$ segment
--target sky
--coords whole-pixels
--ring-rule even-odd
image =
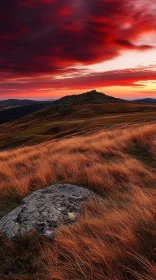
[[[130,99],[150,97],[156,99],[156,0],[61,0],[0,0],[0,99],[16,98],[47,99],[58,98],[65,95],[82,93],[93,89],[117,97]]]

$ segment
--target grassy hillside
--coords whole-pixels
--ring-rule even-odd
[[[88,188],[98,194],[99,198],[90,200],[85,206],[76,224],[70,227],[62,226],[57,232],[55,241],[34,233],[24,237],[9,241],[3,236],[0,237],[0,280],[88,280],[155,280],[155,262],[154,249],[155,231],[154,227],[156,220],[154,199],[156,192],[156,109],[155,105],[141,104],[133,102],[114,101],[86,103],[86,95],[74,100],[68,99],[68,106],[61,104],[61,108],[50,106],[44,109],[14,121],[0,125],[0,218],[19,205],[22,198],[36,190],[54,183],[69,183]],[[105,98],[100,94],[97,98]]]
[[[139,104],[131,102],[110,102],[112,103],[98,104],[92,104],[94,103],[87,104],[75,105],[68,108],[60,112],[56,112],[50,107],[48,107],[35,113],[10,123],[0,125],[0,148],[12,148],[20,145],[24,145],[29,144],[29,145],[51,140],[52,139],[59,139],[86,133],[93,130],[106,129],[110,126],[126,125],[143,121],[148,121],[153,119],[156,115],[156,105],[147,105]]]
[[[94,200],[87,203],[82,215],[77,223],[70,228],[62,227],[58,232],[54,242],[44,237],[33,235],[11,241],[1,238],[1,255],[0,259],[2,279],[9,280],[41,280],[66,280],[70,279],[77,280],[111,279],[122,280],[155,280],[154,252],[155,222],[154,201],[156,182],[156,121],[151,124],[137,124],[127,128],[117,128],[111,131],[100,131],[84,136],[79,136],[69,139],[45,142],[35,146],[19,148],[11,151],[0,152],[0,210],[3,215],[19,204],[21,199],[35,190],[57,182],[66,182],[90,188],[101,196],[101,201]]]

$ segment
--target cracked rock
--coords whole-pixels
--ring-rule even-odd
[[[56,228],[63,224],[69,224],[73,223],[76,219],[79,213],[83,203],[85,201],[91,196],[96,196],[93,192],[84,188],[68,184],[55,184],[48,187],[37,191],[25,198],[21,201],[21,205],[3,217],[0,221],[0,232],[4,234],[7,238],[13,238],[17,236],[22,236],[34,230],[42,234],[50,237],[54,237],[54,233]]]

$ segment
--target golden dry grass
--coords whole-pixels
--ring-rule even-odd
[[[2,262],[2,279],[11,280],[42,279],[49,280],[92,280],[96,279],[103,280],[155,280],[155,253],[154,249],[155,231],[154,227],[156,220],[155,206],[156,166],[156,123],[107,131],[100,131],[90,135],[49,142],[30,147],[19,148],[15,150],[0,153],[0,189],[1,211],[4,213],[8,211],[10,203],[16,198],[17,202],[32,191],[56,182],[67,182],[87,187],[100,194],[101,199],[95,200],[87,203],[78,222],[71,227],[63,227],[58,231],[55,242],[34,236],[12,242],[8,242],[2,238],[2,258],[0,258],[0,265]]]
[[[30,192],[55,182],[66,182],[80,185],[84,185],[94,190],[101,192],[109,192],[113,189],[126,187],[127,188],[133,184],[140,186],[147,186],[154,182],[156,177],[151,167],[155,159],[156,124],[144,125],[122,129],[116,129],[112,131],[102,131],[91,135],[78,137],[57,141],[48,142],[34,146],[21,148],[11,151],[5,151],[0,153],[0,197],[7,197],[14,194],[21,198]],[[141,160],[137,157],[140,156]]]
[[[131,102],[112,103],[98,104],[83,104],[69,107],[59,113],[54,113],[51,107],[47,107],[43,110],[41,110],[33,114],[28,115],[23,118],[13,121],[9,123],[0,124],[0,148],[2,149],[6,148],[11,147],[11,148],[23,145],[32,145],[51,140],[58,139],[65,137],[82,135],[88,131],[97,130],[106,126],[116,126],[141,122],[148,122],[155,118],[156,114],[156,106],[149,104],[142,104]]]
[[[54,244],[46,244],[39,260],[39,264],[44,266],[46,275],[44,279],[53,280],[68,280],[72,279],[87,280],[106,280],[110,279],[114,280],[154,280],[156,275],[155,258],[155,230],[156,214],[155,209],[154,192],[147,190],[142,191],[137,188],[133,188],[134,193],[130,192],[122,197],[122,194],[115,198],[107,200],[107,202],[91,201],[87,204],[86,208],[78,223],[71,228],[67,227],[62,227],[57,236]]]

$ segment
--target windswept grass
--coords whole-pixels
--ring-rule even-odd
[[[132,185],[136,185],[142,187],[155,186],[156,178],[153,168],[155,161],[155,132],[156,124],[140,126],[133,128],[118,129],[111,131],[102,131],[91,135],[72,138],[65,140],[47,142],[36,146],[20,148],[12,151],[5,151],[0,153],[0,194],[1,206],[2,215],[8,208],[8,203],[11,207],[11,200],[18,201],[33,191],[56,182],[63,182],[86,186],[99,193],[109,193],[116,189],[128,189]],[[148,152],[148,163],[147,160],[147,154]],[[146,152],[141,153],[142,150]],[[138,149],[135,148],[137,145]]]
[[[59,113],[54,114],[50,106],[42,110],[37,112],[29,115],[23,118],[7,123],[0,125],[0,149],[18,147],[24,145],[32,145],[40,143],[46,141],[60,139],[64,137],[68,137],[82,135],[88,131],[97,130],[101,128],[105,128],[109,126],[118,126],[127,124],[127,125],[136,123],[141,122],[146,122],[153,121],[156,115],[156,105],[151,105],[139,104],[132,102],[111,103],[99,104],[83,104],[71,107]],[[10,135],[12,136],[10,140]]]
[[[1,245],[2,256],[0,260],[2,271],[3,279],[10,280],[42,279],[49,280],[66,280],[70,279],[77,280],[151,280],[155,279],[155,253],[154,248],[155,230],[154,226],[156,221],[154,197],[156,193],[155,189],[156,183],[156,123],[151,124],[139,125],[132,127],[115,129],[111,131],[101,131],[87,135],[56,141],[51,141],[31,147],[25,147],[10,151],[0,152],[0,206],[3,216],[14,204],[18,204],[22,198],[33,191],[56,182],[66,182],[87,187],[100,194],[101,199],[91,201],[87,203],[77,223],[71,227],[62,227],[57,233],[55,242],[34,235],[12,242],[8,242],[2,236]],[[32,248],[29,252],[28,247]]]
[[[154,183],[156,178],[152,168],[148,168],[155,163],[155,148],[156,124],[147,125],[109,131],[102,131],[91,135],[62,140],[57,142],[53,141],[30,147],[21,148],[11,151],[5,151],[0,153],[0,197],[9,198],[14,194],[21,198],[33,191],[40,188],[55,182],[67,182],[85,186],[101,193],[106,192],[110,192],[115,189],[127,188],[133,184],[139,186],[147,187]],[[147,156],[148,152],[148,160],[147,165],[144,160]],[[147,152],[145,153],[139,154],[142,150]],[[134,149],[137,145],[138,149],[135,148],[135,154]]]
[[[154,214],[155,207],[153,193],[146,189],[142,191],[137,188],[133,188],[133,191],[115,200],[110,199],[107,203],[96,201],[91,201],[87,205],[82,216],[77,224],[71,228],[66,227],[62,227],[56,238],[55,244],[47,244],[42,252],[40,261],[38,262],[44,266],[46,275],[46,279],[53,280],[69,280],[71,279],[92,280],[96,279],[101,280],[106,280],[110,279],[114,280],[154,280],[156,275],[155,264],[155,224],[156,220]]]
[[[155,226],[156,218],[154,190],[147,188],[142,189],[138,187],[133,186],[128,192],[114,192],[114,195],[104,200],[90,200],[84,208],[80,218],[76,224],[70,227],[62,226],[57,233],[55,241],[49,240],[35,234],[11,241],[7,241],[3,236],[1,239],[1,249],[0,262],[1,266],[2,280],[72,280],[92,280],[96,279],[101,280],[155,280],[156,271],[155,260]]]

